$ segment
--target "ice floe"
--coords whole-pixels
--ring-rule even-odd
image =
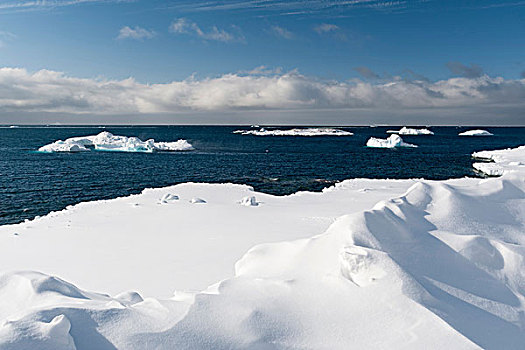
[[[80,137],[75,137],[64,140],[59,140],[47,145],[40,147],[38,151],[47,153],[56,152],[74,152],[89,151],[91,147],[98,151],[138,152],[143,152],[150,153],[156,151],[186,151],[195,149],[187,140],[180,140],[172,142],[156,142],[152,139],[144,141],[136,137],[132,137],[113,135],[105,130],[97,135]]]
[[[434,132],[424,128],[422,129],[417,129],[411,128],[403,127],[399,130],[388,130],[387,133],[403,135],[434,135]]]
[[[366,146],[373,148],[386,148],[407,147],[419,147],[416,145],[404,142],[402,138],[398,134],[394,134],[385,139],[381,139],[372,137],[367,141]]]
[[[235,133],[244,135],[267,136],[353,136],[353,133],[344,130],[332,128],[297,128],[284,130],[276,129],[268,129],[262,128],[258,130],[237,130],[232,133]]]
[[[469,130],[458,134],[460,136],[493,136],[493,134],[485,130],[477,129],[473,130]]]

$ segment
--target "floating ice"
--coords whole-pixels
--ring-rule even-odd
[[[385,148],[408,147],[417,147],[419,146],[413,144],[405,143],[399,135],[395,134],[392,135],[386,139],[381,139],[372,137],[368,140],[366,145],[367,147],[376,148]]]
[[[433,135],[435,134],[431,131],[427,129],[416,129],[412,128],[402,127],[399,131],[395,130],[388,130],[387,133],[403,135]]]
[[[182,151],[193,150],[192,145],[185,140],[180,140],[172,142],[156,142],[152,139],[144,141],[136,137],[132,137],[113,135],[105,130],[97,135],[81,137],[75,137],[64,140],[66,141],[59,140],[39,148],[39,152],[44,152],[48,153],[55,152],[74,152],[89,151],[89,146],[98,151],[136,152],[140,152],[151,153],[155,151]]]
[[[329,128],[297,128],[284,130],[275,129],[269,130],[262,128],[258,130],[237,130],[232,132],[244,135],[267,136],[352,136],[353,133],[339,129]]]
[[[477,129],[475,130],[470,130],[460,133],[459,136],[493,136],[493,134],[485,130]]]

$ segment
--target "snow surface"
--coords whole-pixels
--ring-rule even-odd
[[[485,151],[475,152],[472,156],[476,159],[485,160],[491,162],[474,163],[473,166],[478,171],[490,176],[500,176],[506,173],[519,172],[525,172],[525,145],[517,148],[512,149],[489,151]]]
[[[440,181],[414,180],[347,180],[319,193],[302,192],[280,197],[257,193],[247,186],[227,184],[182,184],[166,188],[145,190],[142,194],[111,200],[83,203],[25,223],[0,227],[0,349],[8,349],[330,349],[390,348],[399,349],[522,349],[525,338],[525,168],[516,163],[525,161],[525,146],[516,149],[475,153],[508,170],[499,178],[477,179],[469,178]],[[246,207],[238,203],[251,202],[251,196],[264,205]],[[206,205],[192,205],[190,198],[206,198]],[[178,197],[165,206],[162,199]]]
[[[402,138],[398,134],[394,134],[385,139],[381,139],[372,137],[367,141],[366,146],[373,148],[386,148],[407,147],[419,147],[416,145],[404,142]]]
[[[493,134],[485,130],[477,129],[475,130],[470,130],[457,134],[460,136],[493,136]]]
[[[417,129],[411,128],[403,127],[399,130],[388,130],[387,133],[403,135],[434,135],[434,132],[431,131],[427,129]]]
[[[297,128],[285,130],[273,129],[269,130],[262,128],[258,130],[237,130],[232,132],[244,135],[267,136],[352,136],[353,133],[339,129],[331,128]]]
[[[117,136],[105,131],[97,135],[81,137],[75,137],[64,140],[59,140],[47,145],[40,147],[38,151],[47,153],[56,152],[71,152],[90,151],[86,146],[90,146],[99,151],[139,152],[143,152],[150,153],[156,151],[182,151],[193,150],[192,145],[185,140],[180,140],[173,142],[156,142],[152,139],[143,141],[136,137]]]

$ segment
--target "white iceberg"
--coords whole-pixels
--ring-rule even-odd
[[[434,135],[434,132],[431,131],[427,129],[418,129],[403,127],[399,130],[387,130],[387,133],[393,134],[406,135]]]
[[[460,136],[493,136],[493,134],[485,130],[477,129],[473,130],[469,130],[458,134]]]
[[[144,141],[136,137],[131,137],[114,135],[106,131],[97,135],[80,137],[75,137],[64,140],[66,141],[59,140],[47,145],[40,147],[38,151],[47,153],[56,152],[74,152],[89,151],[89,146],[99,151],[137,152],[151,153],[155,151],[186,151],[195,149],[187,140],[180,140],[172,142],[156,142],[152,139]]]
[[[373,137],[372,137],[367,141],[366,145],[367,147],[376,148],[387,148],[406,147],[410,147],[415,148],[413,147],[419,147],[416,145],[404,142],[402,138],[398,135],[394,134],[392,135],[386,139],[381,139]]]
[[[277,129],[273,129],[269,130],[262,128],[258,130],[237,130],[232,132],[244,135],[267,136],[352,136],[353,133],[344,130],[332,128],[298,128],[283,130]]]

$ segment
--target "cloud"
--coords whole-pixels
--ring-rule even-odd
[[[284,38],[289,40],[294,38],[294,34],[288,30],[282,27],[275,25],[270,28],[270,32],[278,37]]]
[[[237,33],[227,31],[214,26],[208,31],[203,30],[194,22],[185,18],[180,18],[173,21],[168,29],[173,33],[178,34],[185,34],[194,35],[199,37],[205,40],[209,40],[225,42],[240,41],[244,41],[244,36],[240,32],[239,28],[235,26],[231,26]]]
[[[357,67],[353,69],[356,71],[365,78],[370,79],[377,79],[381,77],[376,73],[374,72],[369,68],[364,66],[360,66],[362,67]]]
[[[450,62],[446,64],[448,65],[447,66],[452,73],[463,77],[472,78],[480,77],[484,74],[483,69],[479,66],[475,64],[471,64],[470,66],[465,65],[459,62]]]
[[[282,73],[282,69],[281,67],[273,68],[269,68],[263,65],[262,65],[250,70],[239,71],[239,74],[256,75],[275,75],[280,74]]]
[[[349,81],[323,81],[294,72],[269,75],[241,74],[227,74],[217,77],[197,80],[193,78],[161,84],[141,84],[133,79],[117,80],[83,79],[71,77],[59,72],[43,70],[32,73],[20,68],[0,68],[0,113],[54,113],[116,115],[133,114],[174,114],[192,111],[214,112],[260,110],[339,110],[344,111],[355,110],[360,113],[379,111],[397,113],[423,109],[433,111],[438,121],[441,114],[440,110],[459,111],[477,109],[496,111],[510,106],[521,113],[525,112],[525,81],[488,77],[468,78],[462,77],[434,82],[398,80],[374,84],[357,79]]]
[[[76,5],[94,3],[121,3],[132,2],[135,0],[28,0],[26,1],[3,1],[0,5],[0,11],[16,11],[33,10],[53,8],[60,7]]]
[[[338,31],[340,29],[337,25],[333,24],[324,23],[314,27],[314,31],[320,34]]]
[[[16,35],[10,32],[6,31],[0,31],[0,48],[4,47],[7,41],[10,41],[17,37],[16,36]]]
[[[128,26],[125,26],[120,29],[119,34],[116,38],[120,40],[125,39],[131,39],[140,40],[149,39],[153,38],[156,34],[154,31],[145,29],[138,26],[137,26],[133,28]]]

